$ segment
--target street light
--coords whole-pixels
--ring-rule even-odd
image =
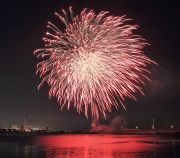
[[[155,128],[155,119],[152,119],[152,130],[156,129]]]

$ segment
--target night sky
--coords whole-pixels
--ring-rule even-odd
[[[20,126],[23,122],[24,114],[28,114],[28,120],[31,125],[36,126],[48,126],[54,129],[71,129],[75,130],[88,129],[91,123],[91,119],[86,119],[84,115],[79,115],[74,109],[61,111],[55,99],[48,100],[48,86],[43,86],[38,92],[37,87],[40,82],[39,77],[35,75],[36,65],[38,61],[33,54],[34,50],[43,46],[42,37],[46,31],[46,25],[48,20],[55,20],[54,12],[63,8],[67,9],[71,5],[76,14],[86,7],[93,10],[97,13],[102,10],[108,10],[112,14],[117,16],[126,15],[133,20],[132,23],[137,24],[141,26],[137,32],[143,36],[151,45],[145,48],[145,54],[158,63],[160,65],[150,67],[152,73],[151,78],[152,82],[148,83],[144,88],[145,96],[138,96],[138,101],[129,100],[125,101],[127,112],[120,108],[119,111],[115,110],[109,115],[107,121],[100,121],[103,123],[111,122],[112,119],[118,116],[125,120],[127,127],[133,128],[137,125],[141,127],[150,127],[152,122],[153,117],[157,126],[161,128],[169,127],[172,123],[176,127],[180,127],[180,63],[180,7],[177,1],[155,0],[95,0],[23,0],[0,0],[0,18],[1,22],[0,29],[0,81],[0,122],[1,126],[6,127],[11,123]]]

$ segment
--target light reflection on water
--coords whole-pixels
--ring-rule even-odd
[[[6,141],[0,141],[0,157],[4,158],[8,157],[13,158],[180,158],[180,144],[179,139],[177,139],[166,137],[149,136],[141,135],[109,135],[111,134],[103,135],[91,135],[85,134],[83,135],[71,135],[49,136],[41,136],[25,140],[17,141],[10,140]]]

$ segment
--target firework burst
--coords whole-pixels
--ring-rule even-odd
[[[149,72],[146,67],[150,64],[155,63],[149,58],[143,54],[143,47],[147,44],[141,36],[134,34],[134,30],[138,29],[136,25],[127,24],[129,20],[124,16],[110,16],[108,12],[103,11],[96,15],[93,10],[84,9],[79,15],[74,16],[70,6],[68,14],[66,11],[62,10],[62,14],[54,13],[65,26],[65,31],[60,30],[57,26],[50,22],[47,24],[48,31],[43,39],[45,44],[44,48],[36,50],[35,53],[37,57],[42,59],[37,66],[37,72],[42,79],[39,87],[46,81],[50,88],[49,93],[49,97],[56,97],[62,109],[65,105],[69,109],[72,105],[79,113],[84,112],[87,118],[90,112],[92,116],[98,119],[101,115],[106,119],[106,114],[111,111],[113,107],[117,108],[121,105],[125,108],[123,104],[125,98],[129,98],[136,99],[134,95],[138,92],[143,93],[140,85],[144,84],[144,80],[149,80],[148,76]]]

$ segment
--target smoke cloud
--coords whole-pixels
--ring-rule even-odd
[[[125,126],[125,122],[123,118],[119,116],[117,116],[113,118],[109,123],[110,124],[101,123],[97,120],[93,120],[91,124],[91,127],[90,132],[103,133],[111,133],[121,130],[121,128]]]

